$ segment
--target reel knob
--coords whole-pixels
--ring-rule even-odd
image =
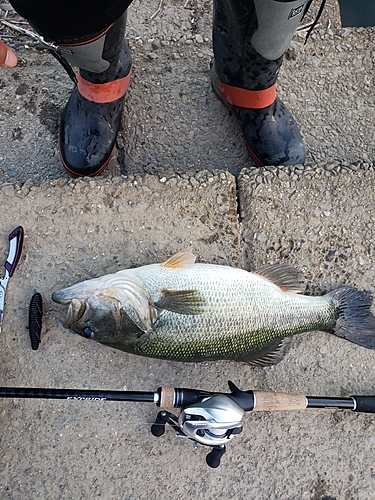
[[[159,437],[163,435],[165,431],[165,426],[168,421],[169,417],[169,416],[168,412],[164,411],[160,411],[158,414],[154,424],[151,427],[151,432],[155,437]]]
[[[207,455],[206,460],[207,465],[212,468],[216,468],[219,467],[221,459],[226,450],[226,449],[225,445],[219,445],[221,446],[217,446],[213,447],[212,451]]]

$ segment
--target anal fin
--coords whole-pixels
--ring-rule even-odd
[[[246,356],[234,358],[235,361],[243,362],[255,367],[263,367],[277,364],[283,359],[287,352],[290,344],[289,339],[275,339],[270,343]]]

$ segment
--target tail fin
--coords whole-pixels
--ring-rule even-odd
[[[344,338],[356,344],[369,349],[375,349],[375,318],[370,309],[373,297],[369,291],[360,291],[350,287],[342,287],[326,294],[332,298],[336,310],[337,320],[333,332],[336,336]]]

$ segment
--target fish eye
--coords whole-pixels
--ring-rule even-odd
[[[83,334],[84,338],[94,338],[94,332],[90,329],[92,328],[87,327],[83,330]]]

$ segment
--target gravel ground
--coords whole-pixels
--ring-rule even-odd
[[[161,11],[150,21],[158,2],[134,1],[129,11],[129,39],[134,58],[134,72],[116,152],[102,178],[70,180],[62,170],[56,146],[58,117],[73,85],[48,51],[39,49],[31,39],[2,25],[0,35],[16,49],[21,63],[15,70],[0,70],[0,220],[3,228],[0,243],[5,261],[8,233],[22,223],[26,234],[23,256],[8,289],[4,326],[0,339],[1,385],[154,391],[158,386],[191,387],[226,392],[229,378],[243,389],[271,390],[325,396],[372,394],[375,383],[375,354],[327,333],[313,332],[293,338],[287,355],[278,365],[264,369],[233,362],[190,364],[138,358],[74,336],[62,328],[63,311],[50,301],[51,291],[81,280],[123,268],[161,261],[190,244],[201,262],[233,265],[252,270],[281,261],[295,266],[306,276],[307,294],[321,294],[345,284],[374,292],[374,152],[374,29],[341,29],[337,1],[329,1],[322,20],[305,45],[305,32],[296,33],[280,74],[278,92],[295,115],[307,143],[308,157],[305,166],[256,168],[249,159],[238,126],[210,89],[208,69],[211,54],[211,2],[164,0]],[[1,401],[0,498],[118,499],[169,498],[239,498],[255,499],[367,500],[375,497],[375,473],[374,468],[375,420],[369,415],[333,410],[308,410],[304,412],[254,413],[245,416],[243,433],[231,443],[219,469],[211,470],[205,465],[206,448],[176,438],[170,428],[162,438],[153,438],[148,430],[158,410],[151,404],[26,400]],[[36,289],[44,295],[45,313],[40,350],[31,351],[27,331],[28,302]],[[9,20],[20,21],[11,11],[1,11]]]
[[[126,101],[122,132],[116,153],[105,175],[118,175],[122,173],[165,173],[220,169],[227,170],[236,175],[245,167],[252,166],[241,134],[235,121],[211,90],[209,78],[209,61],[212,56],[211,35],[211,2],[191,2],[185,9],[179,0],[163,5],[162,12],[151,21],[147,20],[157,6],[135,1],[129,10],[128,35],[134,61],[133,77]],[[319,163],[374,162],[374,143],[370,109],[374,107],[372,88],[374,58],[372,49],[373,29],[341,29],[336,2],[328,7],[318,29],[305,44],[306,31],[298,32],[293,41],[279,78],[279,94],[295,115],[307,144],[308,152],[307,167]],[[39,181],[64,177],[58,155],[56,143],[59,116],[73,86],[58,62],[45,50],[36,50],[32,38],[20,36],[31,43],[14,42],[21,63],[16,70],[2,71],[0,83],[0,172],[4,181]],[[3,27],[7,34],[2,36],[6,41],[11,29]]]

